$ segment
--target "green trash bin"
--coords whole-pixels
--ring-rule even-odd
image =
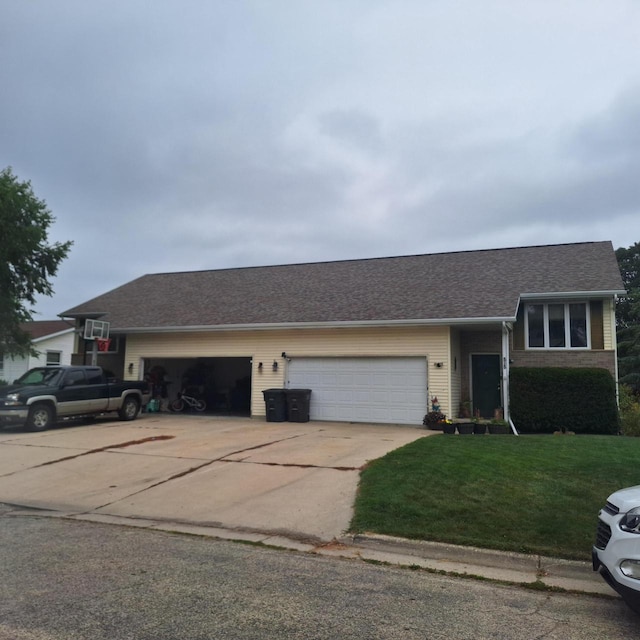
[[[288,420],[292,422],[309,422],[310,406],[311,389],[286,389],[286,396],[288,416]]]
[[[287,420],[287,401],[285,391],[285,389],[279,389],[276,388],[263,390],[263,396],[265,401],[266,415],[266,422],[282,422]]]

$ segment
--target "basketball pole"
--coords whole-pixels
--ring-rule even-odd
[[[97,366],[98,352],[98,348],[97,341],[95,338],[92,340],[93,346],[92,345],[91,360],[91,366]]]

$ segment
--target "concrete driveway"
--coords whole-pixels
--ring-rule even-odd
[[[128,423],[101,419],[90,425],[70,425],[35,434],[0,430],[0,502],[58,512],[70,516],[112,521],[120,519],[179,523],[284,537],[307,543],[330,541],[348,530],[360,471],[367,462],[433,432],[416,427],[313,422],[305,423],[272,423],[247,419],[153,414]]]

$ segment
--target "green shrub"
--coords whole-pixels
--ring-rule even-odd
[[[631,388],[626,385],[620,385],[619,392],[620,415],[621,421],[621,430],[623,435],[628,436],[640,437],[640,404],[637,397],[633,392]]]
[[[0,380],[0,386],[7,386],[9,384],[8,381],[1,379]]]
[[[618,434],[620,427],[616,398],[615,381],[607,369],[583,368],[532,368],[518,367],[511,369],[510,384],[510,400],[511,416],[518,430],[525,433],[551,433],[562,430],[585,434]]]

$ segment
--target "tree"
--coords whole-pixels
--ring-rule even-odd
[[[616,256],[627,294],[619,299],[616,306],[619,376],[620,382],[629,385],[636,393],[640,393],[640,241],[627,248],[620,248],[616,250]]]
[[[53,290],[50,279],[56,275],[60,263],[66,258],[72,242],[48,244],[48,229],[55,220],[45,203],[34,195],[30,182],[20,182],[12,172],[11,166],[0,171],[0,350],[6,354],[24,356],[32,352],[30,337],[20,326],[22,322],[30,321],[34,312],[31,306],[36,304],[36,295],[52,296]]]

